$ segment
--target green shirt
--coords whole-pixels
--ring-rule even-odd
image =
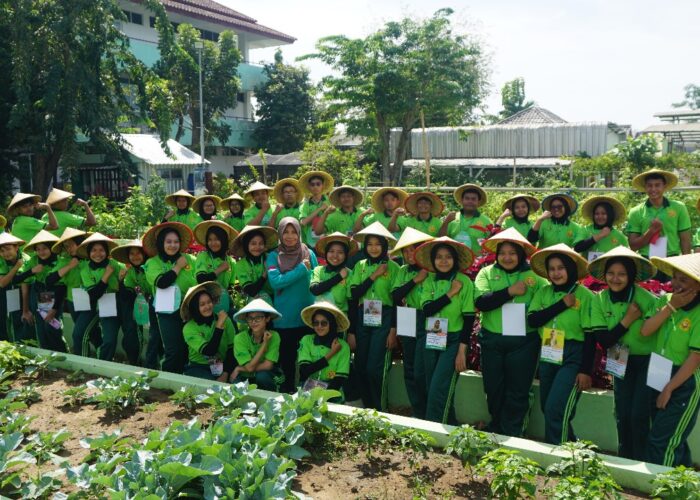
[[[84,265],[80,266],[81,278],[81,284],[86,290],[91,288],[99,283],[107,268],[103,267],[92,269],[89,261],[85,261]],[[119,262],[111,258],[108,265],[114,268],[114,270],[107,282],[107,288],[105,293],[113,293],[118,291],[119,287],[119,282],[118,278],[119,272],[124,266]]]
[[[588,288],[576,283],[573,293],[576,299],[575,305],[563,311],[538,330],[542,338],[545,328],[551,328],[564,331],[566,340],[572,340],[583,341],[587,332],[596,327],[605,328],[604,324],[597,323],[603,318],[598,317],[592,318],[593,303],[595,299],[595,295]],[[548,307],[562,299],[567,293],[566,291],[556,292],[552,284],[547,284],[534,297],[530,305],[529,311],[538,311]]]
[[[651,353],[656,342],[655,335],[644,337],[639,333],[645,320],[653,316],[657,310],[658,297],[635,284],[631,300],[639,306],[642,316],[631,324],[624,336],[620,339],[620,343],[629,347],[630,355],[647,355]],[[629,305],[628,301],[612,302],[609,288],[596,295],[596,304],[592,311],[596,323],[605,324],[608,330],[612,330],[622,319],[626,313]]]
[[[12,235],[25,241],[27,245],[33,237],[46,227],[47,223],[44,222],[36,218],[27,216],[19,215],[13,220],[12,224],[11,233]]]
[[[192,230],[194,230],[195,226],[203,221],[200,215],[192,210],[193,209],[188,209],[187,213],[183,215],[178,214],[176,209],[175,214],[167,221],[172,222],[179,222],[184,224],[188,226]]]
[[[575,242],[579,240],[578,235],[582,228],[578,223],[568,220],[566,224],[555,224],[551,218],[543,221],[540,227],[539,232],[538,248],[546,248],[558,244],[563,243],[573,248]]]
[[[483,295],[499,291],[509,287],[519,281],[523,281],[527,286],[525,295],[513,297],[509,302],[526,304],[526,314],[535,294],[547,284],[546,280],[536,274],[530,269],[509,273],[495,263],[481,269],[475,280],[475,299]],[[503,334],[502,315],[502,307],[493,310],[480,312],[481,324],[489,333]],[[526,327],[527,331],[534,331],[534,328]]]
[[[146,274],[146,278],[154,292],[157,288],[156,283],[159,278],[174,267],[175,262],[165,262],[157,255],[148,259],[144,265]],[[183,298],[189,289],[197,284],[194,273],[195,261],[195,257],[190,254],[183,254],[187,260],[188,265],[178,273],[175,283],[179,288]]]
[[[404,227],[400,228],[403,230],[406,227],[411,227],[424,233],[434,237],[438,236],[442,221],[440,218],[431,216],[428,220],[424,220],[420,219],[416,216],[410,216],[405,218]]]
[[[197,323],[195,320],[190,320],[184,325],[183,332],[184,339],[188,347],[189,357],[189,362],[202,365],[208,365],[211,358],[214,358],[219,361],[224,361],[228,352],[233,349],[234,339],[234,328],[230,318],[227,318],[224,324],[222,337],[215,357],[208,357],[201,352],[204,347],[208,344],[212,337],[216,328],[216,320],[210,325]]]
[[[300,204],[296,204],[293,206],[288,208],[283,206],[279,213],[277,215],[275,221],[275,228],[278,228],[281,220],[286,217],[292,217],[298,220],[300,219]]]
[[[81,273],[82,268],[87,265],[87,261],[81,259],[79,265],[69,271],[58,281],[66,286],[66,299],[71,302],[73,301],[73,289],[77,288],[81,288],[82,284]],[[59,257],[55,269],[57,271],[68,265],[71,261],[73,257],[63,252]]]
[[[529,220],[525,222],[520,223],[516,221],[513,217],[508,217],[504,223],[502,227],[504,230],[512,227],[516,229],[523,237],[527,238],[528,235],[534,224]]]
[[[586,257],[589,252],[605,253],[621,245],[625,247],[629,247],[628,239],[622,232],[612,227],[610,234],[599,241],[592,246],[585,252],[581,253]],[[581,227],[576,240],[576,243],[589,239],[600,232],[600,229],[595,228],[593,224]]]
[[[244,218],[245,225],[248,225],[252,219],[256,217],[260,212],[261,208],[254,204],[244,211],[243,219]],[[267,226],[269,222],[273,212],[271,206],[263,217],[263,219],[256,225],[263,226]]]
[[[680,238],[679,233],[690,230],[691,222],[687,208],[683,203],[665,198],[660,208],[654,207],[649,200],[634,207],[629,211],[628,224],[626,230],[627,234],[633,234],[642,235],[648,230],[653,220],[657,218],[662,222],[661,236],[667,237],[667,256],[681,255]],[[650,247],[646,246],[637,251],[642,255],[648,257]]]
[[[685,362],[691,351],[700,352],[700,307],[696,305],[689,311],[680,308],[668,318],[660,328],[657,335],[657,339],[654,351],[672,361],[675,366],[680,366]],[[671,300],[672,294],[667,294],[658,300],[657,305],[659,310]]]
[[[264,255],[260,263],[253,263],[245,257],[242,258],[236,262],[235,269],[236,277],[241,287],[257,282],[262,277],[265,270],[265,260]],[[274,296],[273,291],[267,279],[260,293],[266,293],[270,298]]]
[[[446,318],[448,321],[448,333],[453,333],[457,334],[461,333],[464,323],[464,314],[471,313],[473,314],[475,310],[474,303],[474,286],[470,279],[465,275],[461,273],[457,273],[454,279],[461,281],[463,285],[459,293],[450,299],[450,303],[434,315],[434,317]],[[435,273],[430,273],[424,284],[421,295],[421,304],[423,308],[427,303],[438,299],[447,293],[450,289],[452,284],[452,280],[437,280]]]
[[[40,283],[45,284],[47,276],[56,270],[56,266],[58,262],[57,260],[53,265],[44,265],[42,272],[33,275],[24,281],[27,283]],[[30,257],[29,262],[25,264],[26,268],[25,270],[31,269],[39,264],[39,257],[35,254]]]
[[[86,218],[67,211],[59,210],[53,210],[58,223],[58,229],[50,231],[49,232],[59,237],[63,234],[64,230],[68,227],[79,229],[84,225]],[[48,225],[49,220],[47,212],[42,216],[41,221]]]
[[[31,259],[29,255],[21,251],[18,257],[23,263],[15,275],[21,274],[31,269],[30,264]],[[0,276],[7,275],[14,266],[16,262],[16,260],[13,262],[9,262],[4,259],[0,258]],[[10,290],[14,289],[19,288],[19,284],[15,285],[9,283],[5,288],[5,290]],[[27,282],[31,282],[31,279],[27,281]]]
[[[335,285],[328,291],[318,296],[315,300],[325,300],[337,306],[342,311],[347,314],[348,310],[349,287],[348,284],[351,280],[352,273],[350,269],[346,268],[348,272],[347,277]],[[328,280],[337,275],[339,272],[332,272],[327,270],[326,266],[317,266],[313,269],[310,284],[311,286]]]
[[[359,209],[355,208],[353,212],[347,213],[342,210],[343,209],[338,208],[327,216],[325,223],[325,233],[330,234],[334,232],[340,232],[346,235],[351,236],[353,233],[353,227],[360,213]]]
[[[699,227],[693,237],[692,244],[692,246],[695,248],[700,247],[700,229]]]
[[[153,289],[146,276],[145,270],[142,266],[138,272],[135,267],[130,267],[127,271],[124,278],[123,283],[126,288],[133,290],[138,286],[144,294],[148,296],[153,296]]]
[[[245,221],[243,217],[236,217],[230,216],[223,219],[224,222],[240,233],[245,226]]]
[[[466,245],[473,251],[475,255],[480,255],[482,251],[481,244],[485,239],[489,237],[489,231],[486,227],[492,224],[491,220],[485,215],[481,213],[477,210],[472,217],[465,217],[461,211],[457,212],[455,220],[448,224],[447,235],[451,238]]]
[[[349,375],[351,353],[350,348],[346,341],[339,338],[338,341],[342,348],[333,356],[328,361],[328,365],[315,373],[311,374],[309,378],[322,381],[327,382],[333,379],[337,376],[348,377]],[[315,335],[306,335],[301,339],[298,351],[298,364],[315,362],[321,359],[330,351],[330,347],[320,344],[314,344]]]
[[[222,258],[213,256],[209,251],[205,250],[198,254],[195,261],[195,278],[201,273],[207,274],[212,273],[225,261]],[[217,276],[216,281],[226,290],[232,285],[235,279],[235,262],[232,257],[226,256],[225,258],[229,265],[229,270],[223,272]]]
[[[392,287],[392,291],[398,289],[417,276],[419,272],[419,269],[412,269],[408,264],[404,264],[394,276]],[[404,300],[406,306],[417,309],[421,309],[421,298],[423,289],[427,280],[427,276],[424,281],[415,285],[406,296]],[[404,304],[396,304],[400,306]]]
[[[318,203],[307,197],[302,203],[299,210],[299,217],[300,221],[309,217],[312,213],[325,204],[326,205],[330,204],[327,195],[323,195]],[[302,234],[304,243],[311,248],[314,248],[320,236],[312,234],[314,225],[322,215],[322,211],[319,211],[314,219],[308,225],[302,225]]]
[[[234,355],[239,365],[244,365],[251,361],[258,351],[263,343],[255,343],[253,337],[247,328],[234,336]],[[266,360],[276,364],[279,359],[280,337],[276,331],[270,329],[271,337],[267,345],[267,349],[261,361]]]
[[[373,282],[368,291],[359,299],[359,303],[366,299],[373,300],[380,300],[384,306],[393,306],[393,300],[391,295],[392,287],[392,277],[398,273],[400,266],[390,259],[387,263],[387,271]],[[366,258],[357,262],[349,279],[350,288],[357,286],[364,282],[377,268],[380,264],[370,264]]]
[[[376,212],[368,216],[363,219],[363,226],[365,227],[376,221],[380,222],[388,231],[389,225],[392,217],[385,212],[377,213]],[[396,219],[396,223],[400,231],[392,232],[393,236],[398,240],[400,236],[403,231],[407,226],[407,221],[408,217],[404,215],[399,215]]]

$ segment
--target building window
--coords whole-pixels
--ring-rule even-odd
[[[200,37],[204,40],[210,40],[208,41],[218,42],[219,36],[219,34],[214,32],[202,29],[199,29],[200,33]]]
[[[161,169],[157,169],[157,175],[162,178],[166,180],[174,180],[183,178],[183,172],[181,168],[163,168]]]
[[[237,102],[241,103],[245,103],[245,93],[240,92],[238,93],[237,94]]]
[[[156,20],[156,18],[152,16],[150,16],[149,19],[149,24],[151,28],[155,28]]]
[[[142,14],[123,10],[128,22],[134,24],[143,25],[143,18]]]

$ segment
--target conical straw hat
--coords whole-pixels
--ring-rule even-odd
[[[400,253],[404,248],[429,241],[434,239],[434,237],[411,227],[407,227],[403,232],[396,245],[390,253],[394,255]]]
[[[204,291],[208,292],[215,306],[218,302],[223,290],[220,284],[215,281],[208,281],[193,287],[188,290],[180,306],[180,315],[183,321],[186,322],[190,320],[189,306],[191,301],[199,292]]]
[[[674,173],[654,168],[637,175],[632,179],[632,185],[637,191],[642,192],[646,191],[645,183],[646,179],[649,175],[659,175],[663,176],[666,182],[666,189],[669,190],[676,186],[678,182],[678,177]]]
[[[327,311],[334,316],[337,324],[337,331],[340,332],[346,331],[349,327],[350,323],[347,316],[333,304],[325,301],[320,301],[304,308],[301,312],[301,316],[303,321],[308,327],[313,328],[312,320],[315,313],[319,310]]]
[[[479,192],[479,201],[477,206],[480,207],[486,204],[488,199],[487,193],[484,189],[479,186],[475,184],[467,183],[457,188],[454,192],[454,198],[460,208],[462,205],[462,197],[464,192],[468,190],[473,190]]]
[[[359,251],[359,246],[357,242],[343,233],[339,232],[335,232],[328,235],[324,236],[319,239],[315,247],[317,254],[325,256],[327,247],[334,242],[339,242],[348,246],[349,251],[347,257],[349,257],[355,254]]]
[[[607,196],[595,196],[586,200],[581,207],[581,215],[586,219],[593,222],[594,211],[597,205],[601,203],[606,203],[610,204],[614,212],[614,219],[613,224],[618,225],[626,220],[626,211],[624,205],[617,199]]]
[[[484,241],[482,244],[482,248],[492,253],[496,253],[498,244],[504,242],[509,242],[519,246],[524,249],[526,256],[531,257],[536,252],[537,248],[533,245],[514,228],[512,227],[498,233]]]
[[[689,254],[685,255],[664,258],[656,257],[651,257],[651,263],[661,272],[669,276],[673,276],[674,271],[678,271],[698,282],[700,282],[700,254]]]
[[[415,254],[415,260],[419,265],[430,272],[436,272],[430,257],[432,249],[438,245],[449,245],[457,251],[459,269],[462,270],[468,269],[472,264],[474,259],[474,255],[470,248],[463,244],[445,236],[446,237],[435,238],[419,246]]]
[[[606,264],[610,259],[617,258],[625,258],[633,260],[636,270],[636,275],[633,281],[644,281],[651,278],[656,275],[657,271],[656,267],[647,259],[626,247],[622,246],[618,246],[605,253],[592,261],[588,264],[588,271],[590,275],[599,280],[604,281]]]
[[[549,256],[556,254],[561,254],[569,256],[574,262],[577,268],[577,280],[584,278],[587,274],[587,261],[579,254],[565,244],[561,243],[537,251],[531,256],[530,264],[533,271],[540,276],[548,280],[546,265],[546,261]]]
[[[390,248],[393,248],[396,243],[396,239],[380,222],[376,221],[371,224],[360,231],[353,235],[353,239],[362,244],[363,244],[367,236],[377,236],[385,238],[388,242]]]
[[[46,201],[47,204],[52,205],[66,199],[74,198],[74,194],[72,193],[55,188],[54,187],[49,194]]]
[[[36,245],[41,244],[45,244],[51,249],[53,245],[57,242],[59,238],[51,233],[45,230],[40,230],[30,241],[24,248],[23,251],[27,252],[31,252],[35,250]]]

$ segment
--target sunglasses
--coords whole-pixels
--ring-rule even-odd
[[[322,320],[318,321],[313,321],[312,324],[315,327],[319,326],[321,327],[325,327],[329,325],[329,322],[326,320]]]
[[[555,210],[564,209],[564,205],[559,204],[557,205],[550,205],[550,209]]]

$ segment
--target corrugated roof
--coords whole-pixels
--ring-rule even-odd
[[[168,167],[201,165],[202,161],[200,156],[173,139],[169,139],[167,143],[171,156],[168,155],[163,148],[158,137],[153,135],[145,134],[120,134],[125,142],[124,149],[147,164],[154,166],[164,166]],[[204,163],[210,163],[206,159]]]
[[[452,159],[430,159],[431,166],[452,168],[467,167],[501,168],[506,169],[512,169],[515,161],[516,168],[551,168],[555,166],[568,166],[572,161],[559,158],[454,158]],[[425,161],[418,159],[410,159],[404,161],[404,166],[412,168],[425,166]]]
[[[265,159],[268,166],[301,166],[303,163],[299,156],[299,153],[287,153],[289,154],[279,155],[265,154]],[[262,160],[259,154],[247,156],[244,160],[235,163],[235,167],[243,167],[251,164],[257,167],[262,165]]]
[[[534,105],[513,115],[498,122],[499,125],[504,124],[543,124],[566,123],[568,122],[557,115],[546,109]]]

